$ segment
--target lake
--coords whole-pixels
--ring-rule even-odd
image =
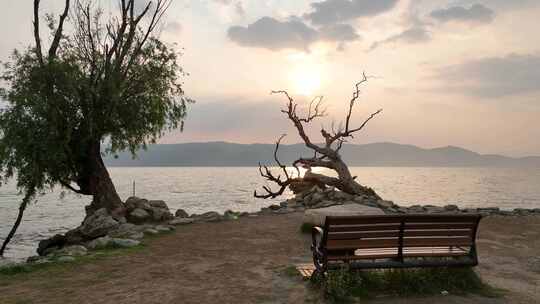
[[[473,168],[381,167],[352,167],[351,170],[362,184],[373,188],[383,198],[403,205],[424,204],[440,205],[455,204],[461,207],[478,207],[495,206],[504,209],[540,207],[540,168]],[[135,168],[113,167],[110,172],[119,193],[124,200],[132,194],[134,180],[136,196],[152,199],[165,200],[173,212],[180,207],[190,213],[202,213],[208,211],[224,212],[228,209],[239,211],[255,211],[270,204],[284,200],[287,196],[273,200],[262,200],[253,198],[253,191],[266,183],[259,175],[257,168],[249,167],[139,167]],[[92,199],[66,192],[62,197],[59,189],[39,197],[37,202],[28,207],[23,221],[6,254],[7,257],[19,259],[34,255],[38,241],[58,233],[62,233],[79,225],[84,216],[84,207]],[[13,183],[0,187],[0,241],[6,236],[16,216],[20,198]]]

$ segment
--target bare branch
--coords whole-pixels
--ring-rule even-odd
[[[34,19],[33,23],[34,27],[34,37],[36,45],[36,55],[41,66],[43,66],[43,59],[39,29],[39,10],[40,0],[34,0]]]
[[[70,4],[70,0],[66,0],[64,10],[61,16],[60,17],[58,26],[55,33],[54,38],[49,49],[48,56],[48,60],[51,61],[55,59],[57,50],[59,46],[63,33],[63,27],[65,20],[68,15]]]

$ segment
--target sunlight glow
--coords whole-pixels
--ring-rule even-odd
[[[288,76],[288,79],[291,84],[295,94],[299,94],[307,96],[313,96],[320,88],[322,83],[323,67],[322,63],[321,63],[316,60],[318,56],[301,54],[296,54],[289,57],[292,62],[291,69]]]

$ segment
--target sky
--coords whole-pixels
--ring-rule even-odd
[[[183,54],[180,63],[189,75],[184,80],[184,91],[197,102],[190,106],[184,132],[174,131],[166,134],[159,142],[165,143],[223,141],[243,143],[272,143],[285,132],[287,144],[301,141],[280,109],[286,104],[282,96],[269,94],[273,90],[286,90],[304,107],[316,96],[323,95],[328,116],[310,125],[312,140],[318,142],[321,127],[339,126],[345,115],[355,82],[361,80],[362,72],[372,76],[362,88],[362,94],[354,110],[352,124],[359,125],[368,115],[382,107],[383,112],[350,142],[359,144],[374,142],[393,142],[430,148],[450,145],[463,147],[481,153],[495,153],[513,156],[540,155],[540,40],[538,36],[538,17],[540,13],[540,0],[480,0],[476,1],[416,0],[310,0],[174,0],[160,28],[160,38],[169,43],[176,43]],[[0,60],[6,60],[13,49],[30,45],[32,37],[32,0],[3,0],[0,16]],[[60,0],[42,0],[41,13],[60,13],[64,2]],[[118,2],[101,0],[104,9],[114,9]]]

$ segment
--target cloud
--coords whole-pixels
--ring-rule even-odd
[[[389,38],[379,41],[374,42],[371,46],[369,50],[373,50],[384,44],[395,43],[399,43],[414,44],[426,42],[431,40],[431,34],[425,27],[421,26],[414,26],[409,28],[398,34],[389,37]]]
[[[303,22],[300,18],[292,17],[287,20],[282,21],[269,17],[263,17],[253,23],[246,26],[234,26],[228,29],[228,37],[234,42],[242,46],[264,48],[276,51],[284,49],[295,49],[303,51],[309,51],[309,46],[318,41],[322,41],[337,42],[341,44],[359,39],[359,36],[353,27],[347,24],[338,24],[325,26],[320,29],[316,29]]]
[[[433,10],[429,15],[434,19],[441,22],[461,22],[477,24],[488,23],[492,22],[495,14],[493,10],[481,4],[475,4],[468,8],[460,6],[455,6],[444,9]]]
[[[228,37],[233,41],[242,46],[267,48],[271,50],[292,49],[307,50],[310,44],[317,40],[318,32],[301,21],[297,19],[291,19],[283,22],[270,17],[264,17],[246,27],[234,26],[228,29]]]
[[[321,2],[316,2],[311,4],[313,11],[304,15],[304,17],[316,25],[325,25],[344,22],[356,19],[362,17],[368,17],[377,15],[386,11],[394,7],[398,0],[326,0]]]
[[[441,80],[446,84],[444,89],[457,89],[464,94],[479,97],[501,97],[518,94],[540,91],[540,54],[510,54],[503,57],[491,57],[474,60],[446,67],[436,70],[436,77]]]

